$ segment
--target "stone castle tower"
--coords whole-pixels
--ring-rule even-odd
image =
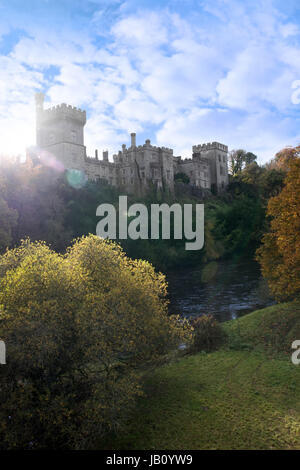
[[[44,95],[41,93],[37,93],[35,98],[36,100],[36,142],[38,147],[52,153],[58,160],[64,164],[65,168],[75,168],[84,170],[84,161],[86,153],[86,149],[84,145],[84,126],[86,122],[86,112],[71,106],[67,106],[65,103],[49,109],[44,110]]]
[[[224,191],[228,183],[228,165],[227,161],[228,147],[217,142],[193,146],[192,158],[188,159],[173,156],[173,150],[169,148],[153,146],[148,138],[143,145],[136,145],[136,134],[132,133],[129,148],[124,144],[118,154],[113,155],[113,161],[109,160],[108,151],[104,151],[102,159],[99,159],[97,149],[94,157],[87,156],[84,141],[84,128],[86,121],[86,112],[66,104],[62,104],[48,109],[44,109],[44,97],[43,93],[36,93],[36,142],[39,152],[46,152],[54,157],[66,169],[75,169],[84,172],[89,179],[105,181],[110,184],[125,189],[128,193],[145,194],[151,187],[172,192],[174,188],[174,176],[178,173],[183,173],[187,175],[192,186],[208,191],[214,189],[219,192]]]

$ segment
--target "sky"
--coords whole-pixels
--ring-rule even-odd
[[[130,145],[130,132],[137,132],[137,144],[142,144],[149,137],[152,144],[173,148],[176,156],[191,157],[192,145],[215,141],[228,145],[230,149],[243,148],[256,154],[260,163],[268,162],[282,147],[300,144],[300,0],[58,0],[57,0],[0,0],[0,153],[24,154],[27,147],[35,144],[35,116],[34,93],[45,92],[45,106],[49,107],[63,102],[87,110],[85,141],[88,155],[94,155],[94,149],[108,149],[111,155],[119,150],[123,143]]]

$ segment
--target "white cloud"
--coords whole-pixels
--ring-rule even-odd
[[[18,139],[18,146],[30,143],[34,120],[33,96],[35,91],[46,88],[48,105],[63,102],[86,108],[88,112],[86,139],[89,154],[97,147],[117,151],[119,145],[128,139],[128,133],[132,131],[147,133],[153,139],[154,128],[158,128],[156,139],[159,144],[174,147],[175,151],[189,157],[192,145],[203,141],[218,140],[232,147],[244,147],[255,152],[261,152],[264,158],[271,157],[273,151],[300,138],[291,115],[298,111],[291,101],[291,86],[294,80],[300,79],[299,27],[275,9],[269,0],[258,5],[234,0],[203,1],[205,13],[200,9],[193,15],[184,17],[164,9],[153,11],[137,8],[136,13],[124,15],[128,6],[122,1],[106,2],[95,0],[99,7],[90,18],[91,30],[71,30],[58,31],[50,27],[48,31],[25,25],[29,37],[22,37],[9,55],[0,57],[0,127],[6,131],[7,139],[15,144],[13,137],[16,132],[24,137]],[[53,66],[55,74],[50,76],[48,69]],[[104,39],[98,42],[105,28]]]
[[[148,48],[152,49],[155,47],[161,46],[168,43],[169,39],[168,32],[165,22],[165,15],[160,15],[145,9],[139,14],[130,16],[119,21],[112,28],[112,33],[114,36],[116,41],[129,46]]]
[[[35,138],[34,101],[34,91],[41,85],[43,78],[42,74],[38,72],[29,70],[21,64],[16,62],[11,57],[0,56],[0,124],[1,128],[0,151],[7,153],[16,153],[25,155],[25,147],[33,143]]]

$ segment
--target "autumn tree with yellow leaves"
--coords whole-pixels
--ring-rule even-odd
[[[299,298],[300,294],[300,159],[297,152],[289,152],[287,168],[287,173],[282,191],[276,196],[269,200],[267,215],[271,218],[270,227],[270,231],[264,235],[262,245],[257,252],[257,258],[261,265],[263,275],[267,280],[270,288],[277,300],[287,300]]]
[[[156,363],[171,350],[175,349],[183,341],[190,341],[190,330],[188,324],[168,315],[165,277],[154,269],[148,262],[128,259],[118,244],[91,235],[77,239],[64,255],[54,252],[43,242],[23,241],[18,248],[7,251],[0,259],[0,338],[6,342],[7,365],[0,368],[0,449],[47,448],[61,448],[84,449],[92,447],[108,431],[117,429],[126,417],[137,396],[141,393],[141,377],[145,367]]]

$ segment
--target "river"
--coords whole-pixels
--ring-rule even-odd
[[[246,260],[234,262],[225,260],[217,262],[212,262],[204,266],[185,269],[177,269],[176,272],[171,272],[167,274],[167,279],[169,286],[170,312],[187,317],[196,317],[205,314],[213,314],[217,320],[221,322],[237,318],[256,309],[263,308],[274,303],[268,291],[266,283],[261,276],[259,266],[255,261],[250,260]]]

